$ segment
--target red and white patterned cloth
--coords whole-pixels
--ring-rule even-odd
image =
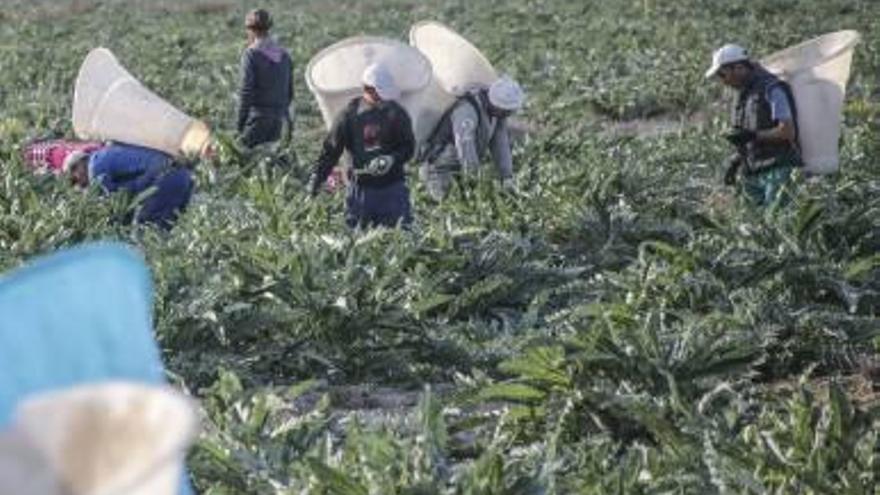
[[[105,146],[103,142],[87,141],[76,141],[59,139],[57,140],[43,140],[30,143],[25,146],[23,153],[25,162],[36,171],[47,172],[58,174],[62,172],[62,168],[65,158],[72,153],[79,151],[90,153],[99,150]]]

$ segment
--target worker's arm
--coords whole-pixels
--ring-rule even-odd
[[[347,142],[348,114],[350,112],[344,111],[338,115],[326,137],[323,143],[322,151],[314,167],[310,177],[309,192],[313,195],[317,194],[320,188],[332,171],[333,167],[337,164],[345,148]]]
[[[129,189],[127,186],[146,171],[146,161],[142,160],[138,155],[139,148],[132,147],[125,145],[111,145],[93,154],[90,158],[89,168],[90,180],[99,184],[106,192],[114,192],[120,189]]]
[[[770,129],[761,130],[756,133],[756,141],[769,144],[786,143],[794,143],[796,139],[796,132],[792,110],[788,98],[784,89],[778,85],[771,88],[768,92],[767,98],[771,107],[771,113],[772,119],[778,124]]]
[[[290,76],[288,80],[287,95],[287,106],[289,107],[294,104],[295,96],[294,84],[293,69],[293,63],[291,58],[291,72]]]
[[[795,128],[792,120],[780,121],[775,128],[758,131],[756,134],[756,141],[763,143],[789,143],[795,141]]]
[[[412,158],[414,154],[416,144],[411,119],[405,110],[401,107],[397,113],[398,117],[397,126],[398,139],[396,148],[390,154],[393,159],[394,165],[401,166]]]
[[[252,49],[246,49],[242,57],[241,64],[241,84],[239,92],[239,105],[237,115],[236,129],[239,133],[243,132],[251,108],[253,103],[256,82],[255,79],[255,69],[253,59],[254,54]]]
[[[294,110],[290,107],[294,107],[294,86],[292,72],[292,61],[291,64],[291,74],[288,74],[287,103],[284,109],[286,122],[286,129],[284,139],[289,142],[292,138],[293,128],[295,115],[293,115]]]
[[[463,171],[469,173],[476,171],[480,164],[480,160],[477,150],[477,127],[479,124],[479,119],[476,111],[471,104],[459,104],[452,114],[451,118],[454,142],[456,149],[458,159]]]
[[[490,142],[493,158],[501,178],[503,180],[511,178],[513,174],[512,155],[509,133],[506,119],[499,122]]]

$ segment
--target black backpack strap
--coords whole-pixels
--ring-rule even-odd
[[[435,127],[430,134],[418,157],[418,161],[427,162],[432,162],[438,157],[447,143],[441,139],[444,130],[450,127],[452,114],[462,102],[466,102],[472,105],[477,115],[478,120],[477,125],[480,129],[482,125],[482,113],[480,110],[480,104],[475,93],[468,92],[456,100],[444,113]]]

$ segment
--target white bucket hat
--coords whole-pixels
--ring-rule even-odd
[[[705,74],[706,80],[714,77],[723,66],[737,62],[746,61],[750,59],[746,49],[736,44],[727,44],[715,51],[713,55],[712,64]]]
[[[89,154],[83,151],[74,151],[67,155],[62,163],[62,172],[66,173],[69,172],[71,167],[76,163],[87,158],[88,158]]]
[[[396,100],[401,96],[401,92],[396,83],[393,76],[386,65],[379,63],[375,63],[368,66],[363,73],[362,81],[364,85],[373,87],[381,98],[387,101]]]
[[[488,93],[489,100],[492,105],[500,109],[513,112],[518,111],[523,106],[525,99],[525,93],[519,84],[514,80],[507,76],[503,76],[490,85]]]
[[[60,391],[41,394],[25,401],[17,409],[10,429],[0,434],[0,493],[22,495],[97,495],[114,494],[137,495],[176,495],[180,486],[186,450],[195,437],[197,424],[194,407],[188,399],[168,387],[118,382],[86,385]]]

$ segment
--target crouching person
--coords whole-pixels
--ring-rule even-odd
[[[519,110],[524,103],[525,95],[518,83],[504,76],[487,88],[478,88],[461,96],[444,115],[428,140],[421,156],[423,162],[420,173],[430,195],[438,201],[444,198],[451,187],[454,177],[461,173],[469,175],[478,172],[483,157],[490,150],[504,188],[508,190],[514,189],[512,155],[507,120],[509,116]]]
[[[124,191],[134,197],[155,186],[155,188],[144,200],[132,219],[137,223],[150,223],[166,230],[170,229],[181,212],[185,210],[191,198],[194,187],[191,171],[187,168],[176,164],[172,157],[160,151],[126,144],[114,144],[90,154],[81,152],[72,154],[65,160],[64,167],[74,185],[87,188],[91,183],[97,183],[105,193]]]
[[[414,155],[415,143],[411,121],[405,109],[395,101],[400,94],[392,75],[385,66],[377,64],[367,68],[363,76],[363,95],[352,100],[337,117],[323,144],[323,149],[309,181],[309,192],[313,197],[317,194],[345,150],[349,152],[352,165],[348,172],[348,187],[346,203],[346,221],[350,228],[409,226],[412,221],[410,197],[406,184],[404,166]]]

